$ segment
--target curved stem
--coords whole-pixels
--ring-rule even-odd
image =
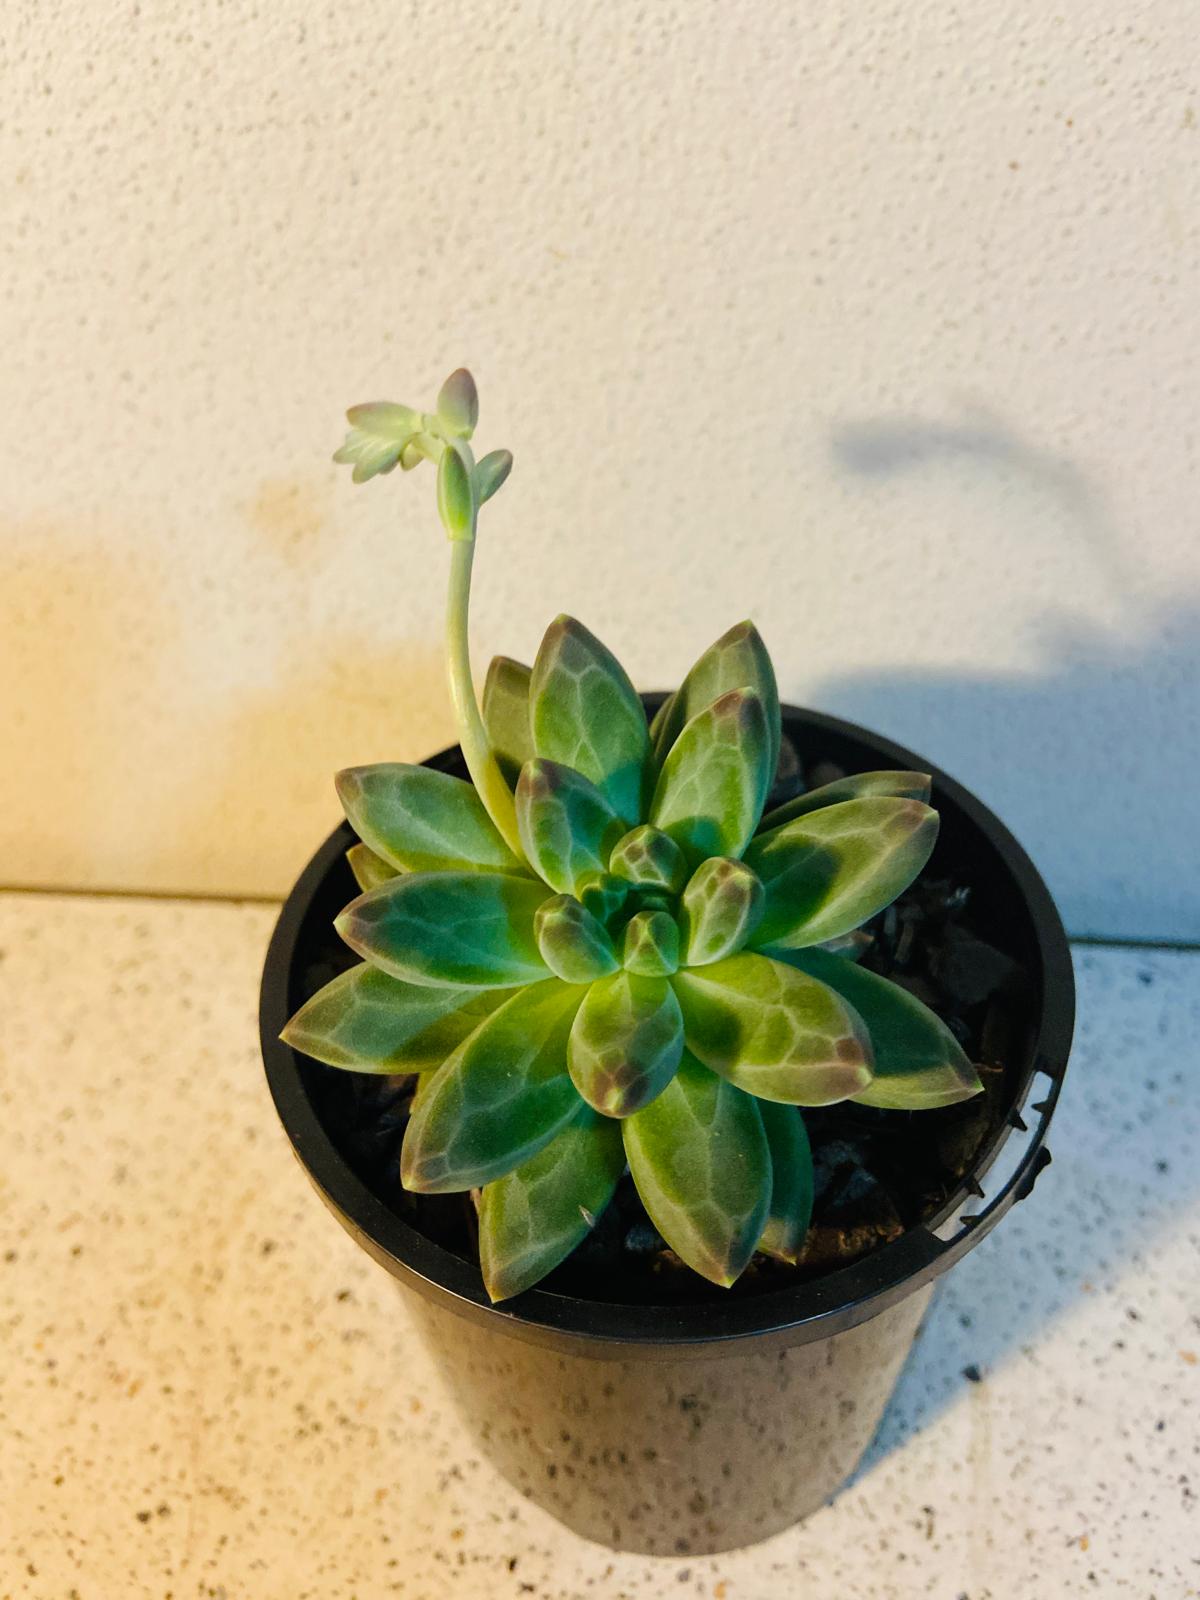
[[[477,701],[471,673],[468,640],[469,598],[475,539],[451,540],[451,564],[448,592],[446,634],[447,662],[450,691],[463,754],[469,771],[482,802],[508,846],[522,863],[526,859],[518,832],[513,798],[495,759]]]

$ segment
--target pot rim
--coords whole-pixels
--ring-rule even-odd
[[[260,1005],[261,1045],[270,1092],[294,1152],[321,1196],[351,1235],[393,1275],[425,1295],[499,1331],[576,1354],[666,1356],[718,1354],[716,1347],[751,1338],[782,1347],[821,1339],[863,1322],[939,1275],[984,1237],[1016,1200],[1025,1198],[1050,1157],[1044,1141],[1066,1068],[1074,1024],[1074,980],[1069,944],[1053,899],[1028,855],[994,814],[963,786],[911,751],[852,722],[785,704],[784,719],[869,746],[887,767],[930,772],[939,803],[950,802],[988,841],[1027,907],[1035,945],[1025,956],[1038,996],[1037,1019],[1008,1118],[983,1149],[965,1180],[937,1213],[856,1263],[806,1282],[736,1299],[677,1305],[631,1305],[569,1296],[536,1287],[494,1307],[486,1295],[479,1268],[430,1240],[374,1196],[339,1153],[319,1120],[305,1088],[300,1055],[278,1037],[290,1014],[287,990],[297,944],[314,895],[355,836],[344,821],[316,851],[284,902],[264,963]],[[1013,1170],[987,1199],[980,1180],[1017,1133],[1026,1141]],[[1030,1129],[1022,1115],[1039,1072],[1049,1080]],[[426,763],[436,766],[457,753],[453,746]],[[650,707],[662,697],[645,695]]]

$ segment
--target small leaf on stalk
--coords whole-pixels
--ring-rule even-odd
[[[599,787],[627,828],[640,820],[649,752],[649,735],[643,706],[624,670],[605,646],[577,620],[561,615],[546,632],[534,664],[531,687],[531,725],[536,753],[581,773]]]
[[[609,870],[636,886],[662,890],[670,894],[679,893],[687,879],[687,865],[682,852],[674,840],[660,830],[647,824],[641,824],[628,832],[618,841],[609,858]]]
[[[549,977],[549,970],[538,950],[534,927],[536,912],[548,895],[545,885],[530,878],[478,872],[407,873],[354,900],[335,921],[335,928],[349,946],[383,972],[417,984],[489,988],[509,987]]]
[[[858,1103],[887,1109],[922,1110],[958,1103],[982,1091],[978,1073],[950,1031],[927,1006],[898,985],[839,956],[814,949],[780,952],[778,958],[808,973],[840,994],[861,1018],[870,1036],[876,1073],[869,1086],[853,1097]]]
[[[675,840],[693,867],[711,855],[739,857],[754,834],[771,778],[771,757],[767,719],[761,699],[755,690],[737,689],[726,694],[688,722],[670,750],[660,774],[649,811],[649,820]]]
[[[458,437],[470,440],[478,420],[479,404],[477,390],[473,377],[467,369],[461,368],[453,373],[442,386],[436,402],[437,416],[446,430]]]
[[[685,1053],[675,1077],[652,1104],[628,1117],[621,1125],[632,1177],[651,1221],[676,1253],[701,1276],[728,1288],[746,1267],[767,1222],[772,1187],[770,1155],[759,1106],[753,1098],[704,1068],[692,1055]]]
[[[352,479],[358,483],[392,471],[415,432],[422,426],[420,414],[405,406],[384,402],[355,406],[346,414],[351,427],[343,444],[334,455],[334,462],[353,465]]]
[[[870,1045],[864,1026],[852,1010],[832,990],[783,963],[745,951],[713,965],[679,971],[672,981],[682,1009],[687,1046],[701,1062],[759,1098],[791,1104],[818,1106],[838,1102],[862,1092],[871,1082]]]
[[[371,850],[365,844],[357,843],[349,848],[346,853],[346,858],[360,890],[365,892],[396,876],[398,870]]]
[[[681,903],[682,964],[690,967],[706,965],[733,955],[744,946],[756,927],[765,903],[764,890],[755,873],[742,862],[721,856],[709,858],[699,866],[684,890]]]
[[[679,932],[675,919],[664,909],[643,909],[634,915],[626,925],[624,938],[623,965],[627,971],[651,977],[671,976],[679,967]]]
[[[439,460],[437,486],[439,516],[451,541],[469,540],[475,536],[475,507],[471,480],[462,458],[454,447],[446,447]]]
[[[751,688],[760,696],[766,719],[768,747],[768,788],[773,781],[779,759],[781,720],[778,690],[770,656],[755,626],[747,620],[732,627],[696,661],[679,689],[669,697],[655,718],[653,730],[655,755],[660,765],[688,722],[733,689]]]
[[[474,481],[478,505],[482,505],[495,494],[507,479],[513,466],[513,455],[506,448],[487,453],[477,464],[474,470]]]
[[[755,839],[746,852],[746,861],[761,877],[766,891],[766,909],[752,940],[756,948],[812,946],[856,929],[905,890],[929,860],[938,832],[938,814],[917,800],[871,797],[838,803],[798,818]]]
[[[599,787],[579,773],[545,757],[535,757],[523,765],[515,794],[517,822],[521,840],[531,865],[551,887],[562,893],[574,893],[581,879],[605,869],[612,847],[624,829]]]
[[[364,963],[341,974],[310,998],[289,1022],[280,1036],[293,1048],[332,1066],[364,1072],[395,1074],[427,1071],[440,1066],[456,1047],[487,1016],[510,997],[512,991],[418,986],[391,977]]]
[[[489,665],[482,696],[482,713],[489,741],[503,775],[511,788],[515,788],[521,768],[534,754],[529,715],[529,693],[531,669],[505,656],[496,656]]]
[[[757,1102],[761,1114],[771,1156],[772,1184],[770,1210],[757,1248],[774,1257],[794,1264],[799,1256],[810,1223],[814,1196],[814,1179],[812,1155],[803,1116],[797,1107],[762,1100]]]
[[[579,1113],[579,1100],[566,1070],[566,1050],[571,1024],[585,991],[552,979],[520,991],[487,1018],[433,1075],[409,1123],[402,1148],[401,1181],[410,1190],[426,1193],[459,1191],[489,1183],[530,1159]]]
[[[568,1053],[569,1070],[580,1095],[596,1110],[610,1117],[623,1117],[649,1103],[674,1076],[684,1046],[679,1004],[667,980],[622,971],[593,983],[574,1021]]]
[[[853,774],[833,781],[795,797],[765,815],[760,826],[760,833],[764,833],[793,819],[841,802],[874,796],[916,800],[928,804],[931,791],[931,779],[928,774],[890,770]]]
[[[493,1303],[510,1298],[534,1285],[572,1253],[606,1208],[626,1165],[620,1125],[582,1106],[578,1115],[541,1152],[509,1174],[484,1186],[479,1207],[479,1244],[481,1268],[488,1293]]]
[[[523,870],[493,823],[472,783],[423,766],[400,763],[380,763],[343,770],[336,775],[335,785],[346,816],[365,844],[392,867],[414,872],[445,870],[519,872]]]
[[[556,976],[569,983],[582,984],[615,972],[619,965],[611,938],[601,923],[579,902],[563,893],[544,902],[538,911],[535,920],[535,932],[542,957]]]

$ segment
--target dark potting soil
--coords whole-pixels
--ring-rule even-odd
[[[1030,978],[1015,959],[989,943],[973,920],[971,884],[928,874],[863,930],[871,937],[860,963],[908,989],[933,1009],[953,1032],[978,1069],[985,1092],[959,1105],[919,1113],[881,1110],[847,1103],[803,1112],[814,1153],[816,1185],[812,1223],[800,1261],[794,1267],[757,1254],[731,1290],[716,1289],[684,1265],[655,1230],[627,1173],[585,1243],[539,1286],[552,1292],[619,1303],[674,1303],[759,1293],[817,1277],[858,1260],[938,1211],[961,1185],[977,1154],[1004,1121],[1030,1000]],[[469,1195],[412,1195],[399,1184],[399,1156],[416,1078],[352,1073],[313,1064],[308,1081],[317,1113],[338,1150],[376,1197],[427,1237],[468,1261],[478,1262],[474,1201]],[[842,775],[841,769],[821,761],[803,771],[787,740],[769,807]],[[311,952],[301,991],[308,996],[356,960],[329,926],[327,945]]]

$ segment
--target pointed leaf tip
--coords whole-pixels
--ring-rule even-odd
[[[513,463],[512,453],[505,448],[487,453],[477,464],[474,474],[478,503],[482,505],[495,494],[507,479],[512,469]]]

